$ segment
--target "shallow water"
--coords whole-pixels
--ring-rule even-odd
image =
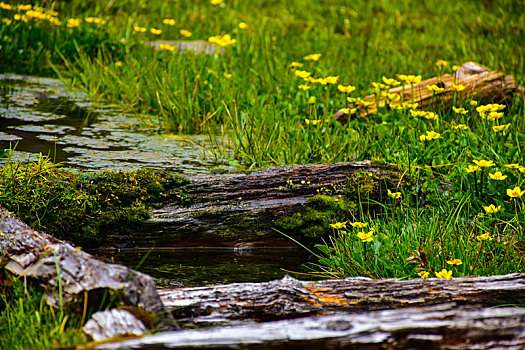
[[[192,248],[170,248],[109,250],[93,252],[96,256],[107,261],[126,265],[148,274],[154,278],[158,288],[170,288],[231,283],[232,282],[251,282],[268,281],[281,278],[288,273],[297,279],[298,276],[292,272],[306,272],[305,268],[301,266],[310,257],[307,251],[298,247],[285,247],[253,248],[247,251],[224,247],[196,247]],[[144,263],[140,262],[145,259]]]
[[[55,79],[38,78],[13,75],[0,75],[0,149],[16,147],[15,156],[29,159],[40,153],[51,156],[54,160],[74,169],[95,170],[132,170],[144,167],[169,169],[189,176],[208,172],[217,167],[226,170],[234,170],[225,159],[205,158],[206,135],[175,135],[146,123],[148,118],[124,112],[121,106],[113,106],[93,102],[82,92],[72,91]],[[148,253],[148,249],[106,250],[93,252],[104,259],[138,269],[154,277],[159,287],[191,286],[222,283],[267,281],[283,277],[286,273],[283,269],[291,271],[302,271],[301,265],[309,259],[305,249],[294,247],[273,247],[269,246],[244,249],[229,247],[200,247],[156,248]],[[146,235],[155,235],[155,232],[145,232]]]
[[[40,153],[51,156],[55,161],[74,168],[98,170],[134,170],[142,167],[167,168],[180,173],[188,174],[209,173],[211,169],[218,167],[233,170],[226,159],[216,159],[207,155],[205,146],[209,145],[206,135],[174,135],[148,122],[150,118],[123,112],[122,107],[91,102],[83,92],[69,90],[59,81],[55,79],[28,77],[7,74],[0,76],[0,148],[15,148],[19,156]]]

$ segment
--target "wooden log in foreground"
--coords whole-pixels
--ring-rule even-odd
[[[482,101],[484,103],[507,103],[511,101],[515,93],[519,93],[523,100],[524,87],[518,86],[514,78],[498,71],[494,71],[473,62],[464,63],[453,75],[448,74],[423,81],[413,86],[413,97],[411,86],[407,85],[394,88],[388,90],[389,93],[404,96],[404,101],[418,103],[418,110],[426,110],[433,102],[437,104],[451,105],[455,93],[451,84],[462,85],[466,88],[462,91],[456,93],[456,101],[461,102],[473,99]],[[357,116],[366,118],[368,114],[373,114],[377,112],[376,95],[369,95],[362,100],[372,104],[366,108],[360,102],[355,105],[350,105],[350,107],[357,108]],[[333,117],[345,125],[348,117],[341,109]],[[429,85],[437,85],[444,88],[444,91],[433,94],[427,87]],[[379,107],[385,107],[387,100],[386,96],[382,95],[379,100]]]
[[[475,310],[459,307],[453,303],[449,303],[420,308],[400,309],[366,312],[356,314],[344,313],[292,320],[277,321],[254,325],[247,325],[175,332],[149,336],[143,338],[99,345],[94,348],[100,350],[133,349],[151,349],[155,350],[189,348],[240,349],[319,349],[334,348],[373,349],[523,349],[525,345],[525,308],[510,307]]]
[[[153,218],[143,224],[142,232],[135,236],[134,240],[141,239],[147,241],[147,232],[155,232],[150,241],[158,245],[172,246],[179,242],[187,246],[193,244],[218,244],[217,241],[228,242],[255,242],[259,240],[274,240],[280,236],[273,230],[275,218],[301,209],[306,205],[308,200],[324,187],[330,189],[348,185],[348,177],[355,173],[365,171],[373,174],[380,178],[388,178],[397,186],[399,176],[395,170],[382,169],[368,161],[312,165],[304,165],[273,167],[252,172],[194,176],[190,184],[183,188],[191,198],[191,204],[183,207],[177,202],[153,211]],[[379,201],[381,193],[386,198],[386,186],[370,195]],[[168,233],[164,242],[159,232]]]
[[[235,284],[160,290],[159,294],[166,308],[171,309],[174,317],[179,323],[200,326],[213,326],[238,323],[267,321],[328,314],[336,312],[360,312],[379,309],[419,307],[449,302],[454,302],[460,305],[474,307],[486,307],[513,304],[525,305],[525,274],[511,274],[509,275],[471,278],[399,280],[395,279],[380,279],[376,280],[360,277],[341,280],[329,280],[314,282],[297,280],[287,276],[280,280],[262,283],[235,283]]]

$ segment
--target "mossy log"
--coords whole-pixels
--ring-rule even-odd
[[[95,350],[140,349],[157,350],[166,349],[197,349],[202,348],[225,349],[323,349],[345,348],[358,349],[523,349],[525,345],[525,308],[511,307],[475,310],[458,307],[451,303],[422,308],[416,308],[365,312],[354,314],[344,313],[299,319],[278,321],[261,324],[173,332],[113,343],[107,343],[96,346]]]
[[[503,73],[498,71],[493,71],[476,63],[469,62],[462,65],[453,75],[449,74],[445,74],[441,76],[428,79],[414,85],[412,90],[411,85],[406,85],[394,88],[388,90],[389,93],[393,93],[404,96],[404,101],[418,103],[418,109],[425,110],[433,103],[438,104],[442,104],[449,109],[456,93],[456,101],[467,101],[474,99],[486,103],[509,103],[518,92],[523,100],[524,89],[516,83],[515,79],[511,76],[507,76]],[[357,108],[355,115],[364,118],[377,112],[377,106],[382,107],[386,106],[386,97],[383,93],[377,102],[377,95],[369,95],[362,100],[372,104],[365,108],[362,103],[357,103],[348,107]],[[345,125],[349,117],[341,110],[334,115],[334,118]],[[433,94],[427,87],[429,85],[436,85],[445,89],[444,91]],[[452,84],[463,85],[465,89],[459,92],[455,92],[452,88]]]
[[[239,283],[224,285],[158,290],[165,307],[173,309],[172,313],[175,319],[182,324],[201,326],[229,325],[239,323],[268,321],[331,314],[335,312],[349,312],[356,313],[373,310],[397,308],[421,307],[450,302],[469,308],[491,307],[501,305],[525,305],[525,274],[511,274],[509,275],[471,278],[398,280],[394,279],[379,279],[375,280],[361,277],[313,282],[297,280],[287,276],[280,280],[261,283]]]
[[[355,186],[356,191],[360,190],[359,184],[352,184],[351,176],[365,171],[371,178],[367,182],[374,182],[365,194],[376,201],[385,201],[388,184],[392,190],[399,185],[399,174],[395,170],[383,169],[369,161],[328,164],[273,167],[251,172],[214,175],[202,175],[191,178],[191,183],[183,187],[184,194],[192,202],[188,205],[181,205],[178,200],[161,208],[152,211],[152,218],[143,224],[137,235],[131,238],[138,244],[154,244],[167,246],[181,244],[187,245],[216,244],[229,244],[237,242],[253,242],[279,239],[288,240],[273,230],[277,218],[299,211],[309,204],[309,199],[325,190],[334,197],[345,188]],[[363,195],[362,200],[368,199]]]

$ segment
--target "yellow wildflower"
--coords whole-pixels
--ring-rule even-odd
[[[8,10],[12,10],[13,8],[13,6],[9,4],[3,3],[5,2],[0,2],[0,8],[3,9]]]
[[[412,116],[415,117],[423,117],[425,116],[427,112],[425,111],[419,111],[411,109],[410,111],[409,111]]]
[[[375,90],[383,90],[388,88],[388,86],[384,84],[375,82],[372,82],[372,86],[373,86]]]
[[[93,23],[97,24],[101,22],[101,19],[97,17],[86,17],[85,20],[88,23]]]
[[[174,51],[175,51],[177,47],[173,45],[170,44],[160,43],[159,47],[161,50]]]
[[[486,233],[476,236],[476,238],[478,241],[491,240],[492,240],[492,239],[489,234],[488,232],[484,232]]]
[[[519,166],[518,169],[520,172],[525,173],[525,166]]]
[[[469,103],[470,105],[474,107],[478,105],[478,102],[475,100],[471,100]]]
[[[303,67],[303,64],[298,62],[291,62],[289,66],[289,67],[294,68],[299,68]]]
[[[440,272],[436,272],[436,277],[438,278],[447,279],[451,279],[453,277],[452,274],[452,270],[448,270],[444,269]]]
[[[467,130],[470,128],[467,125],[463,124],[459,124],[457,125],[453,125],[452,128],[456,130]]]
[[[134,26],[134,28],[133,28],[135,32],[146,32],[147,28],[138,26]]]
[[[476,171],[480,171],[482,169],[477,165],[468,165],[468,168],[466,170],[467,173],[471,173]]]
[[[152,28],[151,27],[150,32],[155,35],[160,35],[162,32],[162,30],[154,28]]]
[[[333,224],[329,224],[332,228],[337,229],[347,228],[346,227],[346,225],[347,221],[343,222],[337,222]]]
[[[432,120],[437,120],[438,118],[437,114],[433,112],[426,112],[424,116],[425,119]]]
[[[180,32],[181,35],[185,37],[191,37],[192,35],[193,34],[189,31],[184,29],[181,29]]]
[[[18,10],[22,11],[26,11],[31,10],[32,6],[31,4],[26,4],[28,5],[18,5]]]
[[[458,265],[456,266],[462,265],[462,260],[460,259],[455,258],[450,260],[449,261],[448,259],[447,264],[452,265]]]
[[[341,92],[346,93],[350,93],[354,91],[356,89],[355,86],[349,85],[348,86],[338,85],[338,90]]]
[[[433,140],[438,139],[441,137],[440,133],[437,133],[433,131],[427,131],[426,135],[421,135],[420,138],[421,141],[429,141]]]
[[[71,18],[67,20],[67,27],[72,28],[78,27],[81,24],[82,20],[83,19],[79,19]]]
[[[454,113],[464,115],[468,113],[468,111],[463,108],[459,108],[453,107],[452,108],[454,112]]]
[[[444,91],[444,88],[439,87],[436,85],[428,85],[426,86],[428,90],[432,91],[434,93],[439,93]]]
[[[301,84],[297,87],[300,89],[304,90],[308,90],[312,87],[307,85]]]
[[[213,5],[217,5],[223,3],[223,0],[212,0],[209,2]]]
[[[452,68],[455,72],[456,71],[460,69],[462,67],[458,65],[453,65]]]
[[[503,112],[497,112],[491,111],[488,116],[486,116],[487,121],[495,121],[497,119],[501,118],[503,116]]]
[[[316,102],[316,98],[315,96],[311,96],[308,100],[309,105],[310,104],[314,104]]]
[[[499,212],[501,208],[501,206],[497,206],[497,207],[493,204],[488,205],[490,206],[483,206],[485,212],[491,214]]]
[[[494,174],[490,173],[489,172],[489,177],[494,180],[505,180],[507,177],[507,175],[501,175],[503,174],[499,171],[496,171]]]
[[[116,67],[120,67],[124,64],[120,61],[116,61],[115,64]]]
[[[230,35],[228,34],[223,35],[225,36],[220,36],[220,35],[209,37],[208,41],[211,43],[215,43],[222,47],[223,47],[236,44],[236,39],[232,39]]]
[[[172,26],[176,24],[176,21],[174,19],[166,18],[164,19],[163,20],[163,24],[169,25]]]
[[[313,124],[311,125],[315,125],[314,126],[320,123],[322,121],[320,120],[315,120],[305,119],[305,123],[308,125]]]
[[[223,75],[226,79],[230,79],[232,76],[232,74],[224,72]]]
[[[420,83],[422,79],[421,75],[416,75],[418,76],[412,75],[407,75],[401,74],[403,75],[398,75],[398,78],[401,80],[405,81],[405,83],[410,84],[416,84]]]
[[[247,29],[248,27],[247,23],[243,22],[240,22],[238,25],[239,28],[242,29]]]
[[[464,85],[460,84],[455,84],[453,82],[451,86],[452,90],[459,92],[464,90],[467,88]]]
[[[354,223],[350,223],[351,226],[355,228],[363,228],[369,225],[367,224],[369,223],[357,222],[352,222]]]
[[[513,189],[507,189],[507,195],[511,197],[512,198],[521,198],[522,195],[525,194],[525,190],[522,191],[520,188],[521,187],[516,187]]]
[[[323,79],[325,80],[325,81],[330,84],[336,84],[338,81],[339,77],[337,76],[329,76]]]
[[[401,98],[402,97],[398,94],[394,93],[387,93],[386,96],[387,99],[393,101],[399,101]]]
[[[370,231],[366,233],[362,231],[357,233],[357,237],[364,243],[373,241],[373,237],[374,229],[371,229]]]
[[[383,75],[382,80],[385,84],[393,87],[399,85],[401,83],[393,78],[387,78],[384,76]]]
[[[343,108],[343,110],[342,110],[344,114],[352,114],[356,113],[357,109],[358,108]]]
[[[494,132],[499,132],[508,130],[508,128],[509,128],[511,124],[510,123],[505,125],[493,126],[492,128]]]
[[[473,160],[473,161],[477,166],[482,167],[491,167],[495,165],[493,161],[492,160],[486,161],[488,160]]]
[[[298,77],[302,78],[306,78],[310,77],[311,73],[306,71],[298,70],[297,70],[293,73]]]
[[[398,199],[401,198],[401,192],[394,192],[394,193],[389,190],[391,189],[387,189],[387,192],[388,196],[394,199]]]
[[[518,169],[520,167],[518,163],[513,163],[515,164],[506,164],[505,167],[512,169]]]
[[[425,271],[422,271],[417,274],[423,279],[427,279],[429,276],[429,272]]]
[[[311,54],[304,57],[305,60],[318,61],[320,58],[322,54],[318,53],[314,54]]]
[[[435,65],[440,68],[448,66],[448,62],[444,60],[439,60],[435,62]]]

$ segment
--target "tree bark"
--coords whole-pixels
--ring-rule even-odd
[[[251,172],[214,175],[204,175],[193,177],[191,183],[183,189],[191,199],[191,204],[183,207],[177,202],[152,211],[153,217],[138,229],[139,233],[132,238],[136,244],[151,245],[176,246],[181,243],[186,246],[207,244],[220,245],[230,245],[236,242],[247,242],[288,240],[274,231],[274,220],[280,216],[298,211],[306,205],[308,200],[324,187],[329,189],[348,185],[348,176],[361,171],[369,172],[381,177],[389,178],[397,184],[398,173],[394,170],[384,170],[369,161],[328,164],[288,166],[276,167]],[[379,196],[387,194],[377,192],[374,199],[380,201]],[[386,187],[381,190],[386,193]]]
[[[448,74],[426,80],[414,85],[412,90],[411,85],[406,85],[390,89],[387,92],[404,96],[404,102],[418,103],[418,109],[423,110],[428,109],[431,104],[444,104],[446,108],[450,108],[455,93],[452,88],[452,84],[460,84],[466,87],[464,90],[456,93],[456,101],[468,101],[472,99],[479,100],[485,103],[503,103],[510,102],[517,91],[523,100],[524,89],[516,83],[515,79],[511,76],[506,76],[503,72],[492,71],[487,68],[472,62],[466,63],[452,75]],[[365,108],[362,103],[357,103],[348,107],[353,108],[357,108],[355,115],[364,118],[377,112],[377,105],[385,108],[387,100],[385,94],[380,97],[378,103],[376,95],[369,95],[362,100],[372,104]],[[349,116],[341,110],[334,115],[335,119],[339,120],[342,124],[346,124]],[[444,88],[444,91],[433,94],[434,93],[425,87],[429,85],[437,85]]]
[[[292,320],[277,321],[260,324],[174,332],[114,343],[101,344],[94,348],[99,350],[134,349],[168,349],[191,348],[238,349],[316,349],[337,348],[370,349],[523,349],[525,345],[525,309],[516,307],[497,308],[476,310],[459,307],[453,303],[449,303],[420,308],[400,309],[355,313],[342,313]]]
[[[241,323],[249,321],[257,322],[329,314],[336,312],[360,312],[380,309],[418,307],[450,302],[469,307],[525,304],[525,274],[509,274],[511,275],[472,278],[399,280],[395,279],[381,279],[375,280],[361,277],[313,282],[297,280],[287,276],[281,280],[262,283],[239,283],[224,285],[160,290],[159,294],[165,306],[172,311],[174,318],[182,324],[194,326],[212,326]]]

